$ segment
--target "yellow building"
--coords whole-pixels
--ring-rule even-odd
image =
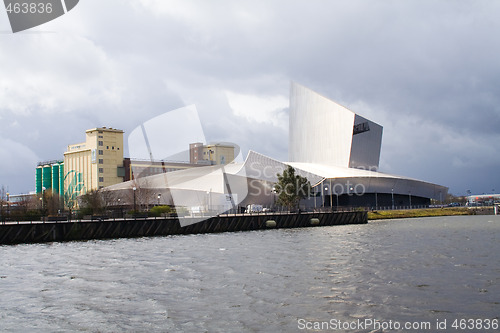
[[[64,183],[65,195],[70,200],[91,190],[123,182],[125,174],[123,166],[123,131],[116,129],[103,127],[99,128],[90,129],[86,131],[86,142],[70,145],[64,155],[64,164],[65,172]]]
[[[225,145],[219,144],[211,144],[203,146],[203,159],[208,160],[212,162],[212,164],[221,165],[227,164],[231,163],[234,159],[234,146]]]
[[[234,146],[221,144],[220,143],[214,144],[203,145],[202,143],[194,143],[190,145],[190,163],[195,164],[222,165],[231,163],[235,159],[234,152]]]

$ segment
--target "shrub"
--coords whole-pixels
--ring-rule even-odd
[[[150,211],[151,215],[154,216],[160,216],[163,214],[167,214],[171,212],[172,210],[170,206],[166,205],[162,205],[160,206],[156,206],[151,208]]]

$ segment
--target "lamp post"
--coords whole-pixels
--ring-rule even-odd
[[[207,203],[207,210],[208,214],[210,214],[211,206],[211,188],[209,192],[208,190],[206,193],[208,198]]]
[[[323,203],[322,207],[323,205],[323,209],[325,207],[325,203],[324,192],[328,191],[328,187],[326,186],[324,186],[323,199],[322,197],[323,201],[322,199]]]
[[[339,204],[339,192],[338,194],[337,190],[335,190],[336,198],[336,211],[338,210]]]
[[[375,209],[378,210],[378,200],[377,193],[375,190]]]
[[[123,218],[123,214],[121,204],[121,199],[119,198],[117,199],[118,203],[118,206],[120,210],[121,214],[120,215],[122,216],[119,216]]]
[[[313,193],[314,197],[314,209],[315,207],[314,211],[316,211],[317,206],[316,197],[317,194],[316,191],[311,192]]]
[[[134,203],[134,217],[136,214],[136,191],[137,189],[134,185],[133,189]]]
[[[276,188],[274,185],[272,188],[272,207],[273,211],[275,207],[275,202]]]
[[[332,195],[332,181],[330,177],[330,205],[332,212],[333,210]]]
[[[394,206],[394,190],[392,187],[391,191],[392,205],[392,209],[393,211],[395,207]]]
[[[42,222],[44,219],[44,193],[46,189],[45,187],[42,187],[42,197],[40,198],[41,202],[42,212],[41,210],[42,218]]]
[[[409,202],[410,210],[412,206],[411,201],[411,191],[409,191]]]
[[[161,193],[159,193],[157,197],[158,199],[158,207],[160,204]]]

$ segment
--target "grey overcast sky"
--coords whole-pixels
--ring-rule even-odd
[[[34,190],[34,170],[38,161],[62,158],[67,145],[84,141],[85,129],[102,126],[124,129],[127,135],[138,125],[165,112],[194,103],[198,109],[207,141],[231,141],[240,145],[244,153],[251,149],[281,160],[287,160],[289,81],[294,80],[384,126],[380,171],[407,176],[448,186],[452,194],[500,192],[500,1],[412,1],[254,0],[248,1],[226,0],[82,0],[74,9],[58,19],[24,32],[12,34],[5,10],[0,8],[0,183],[16,194]]]

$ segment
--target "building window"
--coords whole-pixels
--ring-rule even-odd
[[[103,168],[99,168],[99,173],[103,173],[104,171],[104,169]]]
[[[103,146],[103,141],[98,141],[98,146]]]
[[[98,163],[101,164],[103,164],[103,159],[99,159]]]
[[[103,137],[104,136],[100,135],[97,137],[102,139]]]
[[[99,150],[98,153],[99,155],[103,155],[103,150]]]
[[[104,177],[99,177],[99,182],[102,182],[100,183],[104,182]]]
[[[106,149],[109,149],[109,146],[106,146]]]

